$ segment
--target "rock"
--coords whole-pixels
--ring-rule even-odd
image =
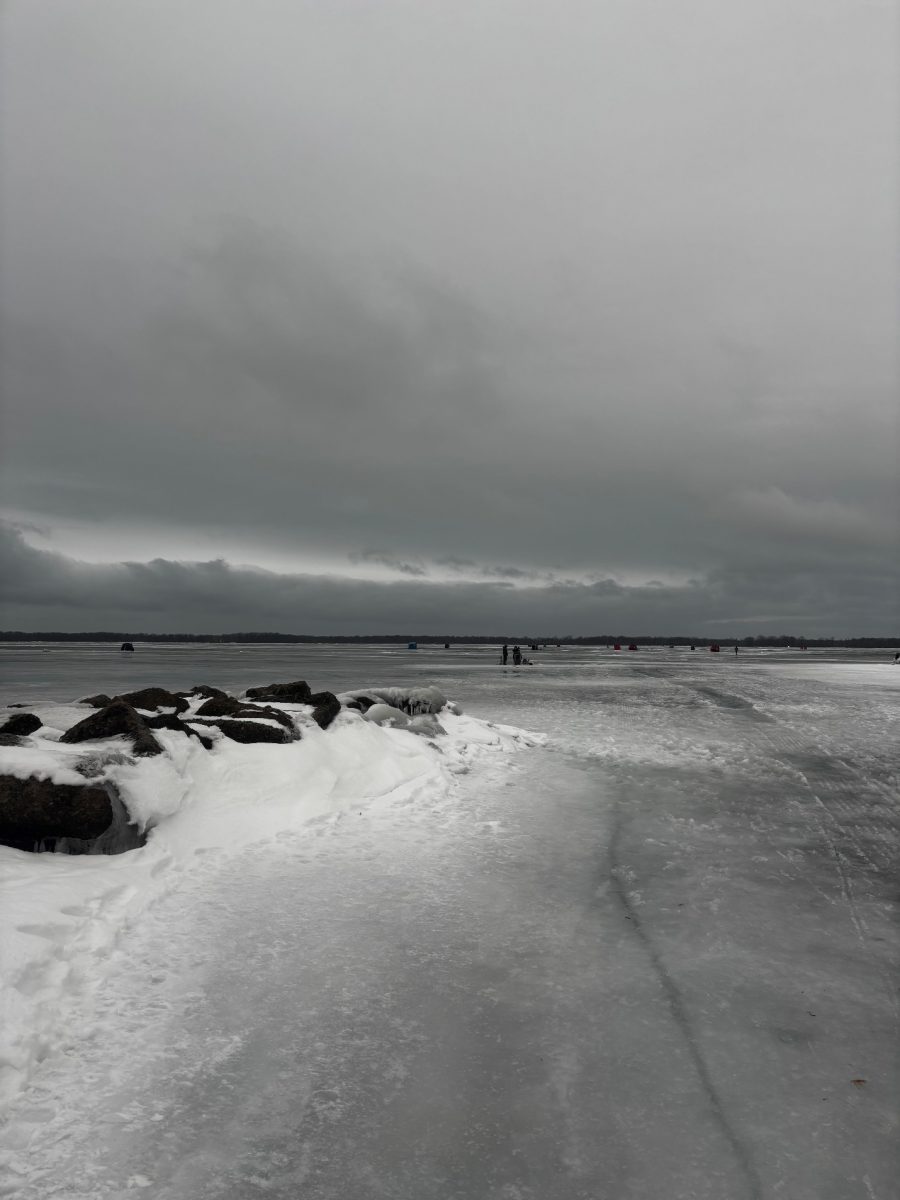
[[[364,713],[371,707],[379,701],[369,696],[361,694],[355,694],[351,700],[347,701],[346,706],[349,709],[356,710]]]
[[[241,702],[225,694],[222,698],[214,697],[207,700],[197,710],[197,717],[225,717],[239,719],[268,718],[276,721],[287,729],[294,730],[294,724],[291,718],[283,712],[274,708]]]
[[[134,652],[134,645],[130,642],[123,642],[119,650],[124,651]]]
[[[123,694],[115,698],[123,700],[135,708],[148,709],[154,709],[174,707],[177,713],[185,711],[189,706],[188,701],[183,697],[166,689],[155,687],[149,687],[133,692]]]
[[[225,718],[211,719],[202,719],[190,718],[191,723],[219,728],[224,735],[232,740],[245,744],[262,743],[286,743],[297,739],[298,735],[296,731],[254,720],[241,720]]]
[[[308,684],[303,680],[290,683],[275,683],[261,687],[248,689],[246,694],[249,699],[259,700],[280,701],[286,703],[309,703],[311,692]]]
[[[208,685],[203,684],[196,685],[189,691],[181,691],[177,694],[183,697],[190,697],[198,695],[205,698],[228,698],[228,693],[220,689]]]
[[[134,754],[148,756],[162,753],[162,748],[152,734],[145,720],[123,698],[117,698],[110,705],[87,717],[66,731],[59,740],[68,744],[125,735],[133,740]]]
[[[36,715],[29,713],[13,714],[0,728],[0,735],[6,735],[21,736],[30,734],[42,727],[42,722]]]
[[[0,746],[19,746],[24,744],[23,739],[15,735],[5,734],[0,734]]]
[[[313,718],[322,729],[326,729],[341,711],[341,706],[336,696],[327,690],[317,693],[311,694],[308,703],[314,705]]]
[[[78,702],[89,705],[96,708],[102,708],[107,706],[112,703],[112,697],[103,693],[84,698]]]
[[[174,714],[161,714],[144,719],[147,726],[152,729],[164,729],[185,734],[199,740],[206,750],[212,749],[213,741],[201,734]]]
[[[144,840],[137,827],[129,822],[127,812],[112,788],[101,785],[69,785],[31,778],[22,779],[9,775],[0,775],[0,843],[22,850],[56,849],[71,853],[116,852],[140,845]]]

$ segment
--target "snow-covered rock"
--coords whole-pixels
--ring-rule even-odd
[[[136,754],[150,756],[162,753],[162,748],[143,719],[131,705],[122,699],[117,699],[111,704],[80,721],[65,731],[60,740],[66,743],[74,743],[104,739],[114,736],[125,736],[131,739]]]

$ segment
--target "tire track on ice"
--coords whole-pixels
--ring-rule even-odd
[[[627,869],[620,860],[619,847],[622,830],[621,806],[617,801],[612,809],[613,825],[608,845],[609,871],[612,892],[629,922],[651,964],[674,1022],[685,1044],[697,1077],[714,1120],[728,1145],[747,1185],[747,1196],[752,1200],[761,1200],[764,1194],[762,1181],[749,1150],[737,1133],[713,1080],[679,987],[670,973],[652,936],[642,920],[637,906],[633,903],[627,887]]]

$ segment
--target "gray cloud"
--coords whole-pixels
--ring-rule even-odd
[[[421,563],[411,563],[394,558],[386,554],[370,550],[366,550],[348,555],[350,560],[354,564],[366,564],[379,565],[404,575],[420,577],[426,576],[428,572]]]
[[[418,579],[386,581],[281,573],[235,566],[225,561],[86,563],[28,545],[20,531],[3,524],[0,528],[0,628],[26,628],[36,620],[39,627],[56,630],[111,629],[154,632],[231,632],[257,630],[321,634],[338,633],[502,634],[540,636],[667,632],[734,633],[786,632],[799,625],[807,636],[890,631],[900,579],[888,568],[855,579],[850,587],[840,573],[795,569],[789,575],[759,568],[731,569],[674,588],[657,581],[630,588],[606,579],[587,584],[571,581],[515,587],[507,581],[467,580],[447,585]]]
[[[47,6],[16,0],[6,6],[2,196],[3,508],[31,537],[86,560],[148,558],[154,588],[185,558],[184,595],[236,562],[279,564],[278,578],[311,580],[350,562],[412,581],[456,575],[475,614],[499,602],[544,604],[557,580],[566,604],[595,603],[590,580],[652,581],[685,623],[766,612],[803,622],[817,589],[841,629],[885,625],[884,565],[896,552],[897,480],[895,44],[891,14],[843,0],[765,0],[733,6],[698,0],[670,8],[575,2],[566,13],[541,0],[512,15],[507,5],[307,5],[271,0],[261,9],[231,0]],[[433,615],[441,593],[424,585],[403,593]]]

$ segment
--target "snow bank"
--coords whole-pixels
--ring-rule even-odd
[[[92,996],[104,977],[103,963],[148,905],[201,872],[215,872],[247,846],[301,831],[309,819],[380,799],[410,801],[448,793],[456,773],[465,772],[484,753],[507,753],[530,739],[518,731],[460,715],[441,698],[441,726],[434,718],[401,714],[409,729],[366,721],[360,712],[343,711],[326,731],[297,713],[302,739],[291,743],[244,745],[219,737],[210,751],[182,733],[154,730],[166,753],[153,758],[133,759],[129,743],[119,738],[70,746],[57,742],[61,732],[85,714],[80,706],[41,707],[45,726],[19,747],[0,747],[0,772],[41,776],[63,782],[88,782],[74,767],[77,762],[92,780],[109,780],[116,786],[132,817],[150,832],[145,846],[117,856],[34,854],[0,846],[0,998],[0,1108],[18,1093],[44,1058],[61,1051],[89,1016]],[[379,700],[391,698],[424,715],[439,701],[434,689],[413,689],[417,693],[379,688]]]

